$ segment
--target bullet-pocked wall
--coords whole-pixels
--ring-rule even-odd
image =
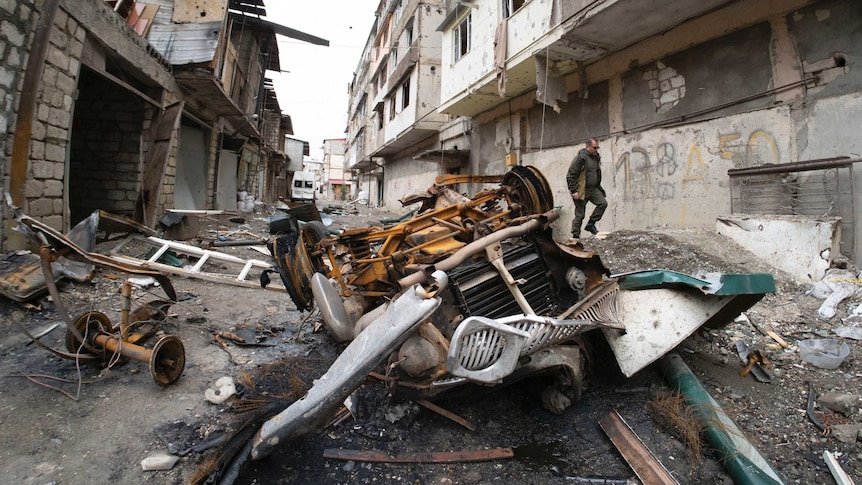
[[[702,41],[675,39],[676,44],[691,42],[692,47],[673,53],[663,53],[661,43],[650,44],[653,54],[646,48],[638,50],[637,59],[622,58],[604,65],[626,66],[620,71],[602,73],[608,79],[607,112],[600,106],[589,112],[575,105],[578,93],[572,92],[559,115],[544,117],[544,149],[537,150],[536,108],[530,109],[530,149],[521,159],[542,169],[554,189],[555,203],[564,209],[555,235],[560,239],[566,238],[572,210],[564,189],[565,170],[571,157],[583,145],[567,145],[565,133],[579,133],[577,122],[579,111],[590,117],[594,127],[609,120],[608,128],[591,133],[602,139],[601,148],[605,186],[611,205],[600,226],[600,230],[639,229],[692,226],[713,228],[717,217],[730,213],[731,182],[726,172],[730,169],[842,156],[859,157],[862,150],[857,121],[862,115],[862,72],[855,68],[862,53],[862,6],[858,1],[828,0]],[[862,207],[857,199],[855,208],[843,206],[844,218],[860,218]],[[494,138],[483,126],[481,145]],[[854,252],[859,257],[862,238],[858,236]],[[862,188],[858,179],[852,190],[859,193]],[[590,99],[599,90],[590,85]],[[662,35],[673,39],[674,31]],[[843,179],[842,190],[849,190]]]

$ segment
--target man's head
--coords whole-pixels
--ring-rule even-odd
[[[594,154],[598,152],[599,146],[599,142],[596,138],[592,138],[586,143],[586,147],[589,152]]]

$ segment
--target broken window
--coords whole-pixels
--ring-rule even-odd
[[[383,104],[379,103],[374,109],[376,116],[377,123],[376,124],[376,128],[379,130],[383,128],[384,120],[383,108]]]
[[[526,0],[502,0],[503,14],[503,18],[507,18],[509,17],[523,6],[526,2]]]
[[[410,103],[410,79],[408,76],[403,83],[401,87],[402,103],[401,102],[402,109],[407,108]]]
[[[409,47],[412,43],[414,39],[413,35],[414,19],[410,18],[404,31],[405,45]]]
[[[456,62],[462,58],[471,48],[471,14],[469,14],[458,26],[455,31],[454,40],[454,61]]]

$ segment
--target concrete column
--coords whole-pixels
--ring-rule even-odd
[[[611,134],[621,133],[624,129],[623,102],[623,84],[621,74],[617,74],[609,78],[608,109],[609,126]]]
[[[776,16],[769,21],[772,32],[770,44],[770,55],[772,63],[773,81],[773,87],[779,87],[803,81],[803,72],[796,43],[789,30],[785,16]],[[783,102],[790,102],[801,99],[804,95],[804,87],[800,85],[792,88],[776,92],[776,101]]]

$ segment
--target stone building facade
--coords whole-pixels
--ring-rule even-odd
[[[153,0],[148,31],[134,20],[143,11],[117,11],[104,0],[0,0],[0,154],[3,166],[0,191],[10,194],[10,202],[28,215],[64,232],[98,208],[130,217],[152,227],[167,209],[236,209],[237,190],[248,190],[259,196],[278,197],[277,180],[269,180],[284,163],[284,135],[293,133],[289,117],[282,114],[270,83],[265,82],[265,70],[278,70],[278,53],[275,35],[299,35],[313,43],[327,42],[252,16],[243,9],[261,13],[263,4],[248,5],[227,0],[199,4],[190,0]],[[4,250],[25,246],[6,210],[0,238]],[[193,18],[174,19],[173,11],[183,15],[194,13]],[[208,22],[196,22],[203,8]]]

